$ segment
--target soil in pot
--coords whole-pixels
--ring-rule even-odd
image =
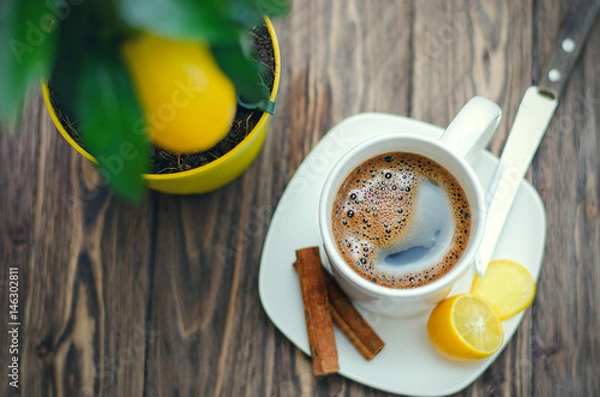
[[[226,137],[210,150],[189,154],[181,154],[173,153],[153,145],[150,146],[151,164],[150,174],[167,174],[190,170],[207,164],[219,158],[237,146],[254,128],[263,114],[261,109],[248,109],[238,104],[235,117],[230,130]],[[257,58],[263,66],[263,80],[270,92],[273,88],[275,73],[275,61],[272,41],[267,28],[265,24],[252,27],[250,34],[253,40]],[[78,123],[72,112],[68,110],[67,101],[57,95],[51,90],[52,102],[55,106],[57,115],[68,133],[75,141],[85,149],[85,145],[77,131]],[[201,122],[199,119],[198,133],[202,133],[201,128]]]

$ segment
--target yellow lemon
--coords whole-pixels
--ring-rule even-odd
[[[143,111],[150,141],[160,147],[178,153],[190,153],[209,149],[225,137],[229,131],[236,111],[236,97],[234,85],[218,66],[208,46],[194,42],[177,41],[159,37],[148,33],[144,33],[124,43],[122,54],[131,76]]]
[[[487,357],[499,350],[504,340],[502,324],[490,304],[475,294],[460,294],[444,300],[435,307],[430,316],[427,325],[428,336],[431,342],[438,351],[444,355],[452,358],[469,359],[477,359]]]
[[[472,286],[471,292],[480,296],[489,301],[494,308],[500,319],[504,320],[513,316],[526,308],[532,303],[535,293],[536,287],[533,279],[529,272],[521,265],[515,262],[507,260],[499,260],[490,262],[483,277],[475,276]]]

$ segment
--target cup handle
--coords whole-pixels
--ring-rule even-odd
[[[490,140],[497,128],[501,120],[502,112],[498,105],[491,101],[483,97],[475,96],[463,107],[450,124],[440,138],[440,142],[442,142],[449,148],[468,161],[481,153]]]

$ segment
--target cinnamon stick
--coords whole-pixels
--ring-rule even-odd
[[[329,273],[325,272],[326,282],[332,317],[335,323],[365,359],[369,361],[377,355],[383,348],[385,344],[378,335],[364,319]]]
[[[318,248],[312,247],[296,251],[296,269],[299,275],[306,322],[313,365],[313,374],[318,375],[325,375],[334,373],[339,370],[338,357],[333,328],[332,318],[329,306],[325,275],[320,262]]]
[[[348,297],[341,289],[337,283],[327,271],[323,270],[322,273],[325,280],[331,314],[334,322],[366,360],[371,360],[381,351],[385,344],[353,305]],[[320,259],[318,255],[318,248],[315,247],[316,253],[316,259],[321,267]],[[298,270],[296,262],[292,265]]]

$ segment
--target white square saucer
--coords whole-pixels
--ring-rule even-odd
[[[393,132],[413,132],[418,130],[431,137],[438,138],[444,130],[440,127],[408,118],[388,114],[364,113],[346,119],[331,129],[305,158],[288,185],[273,216],[262,252],[259,277],[259,293],[263,307],[272,321],[287,338],[306,354],[310,353],[298,278],[292,266],[297,248],[320,245],[317,217],[319,196],[326,177],[337,160],[352,147],[372,137]],[[438,354],[427,340],[426,325],[429,313],[415,317],[400,319],[387,317],[361,310],[365,318],[386,343],[385,347],[370,363],[365,360],[337,328],[335,332],[341,375],[374,388],[393,393],[418,396],[436,396],[456,393],[471,384],[496,358],[512,337],[523,317],[523,313],[503,322],[505,341],[501,350],[487,359],[469,362],[458,362],[447,359]],[[546,218],[544,206],[537,192],[527,181],[523,179],[492,259],[511,259],[524,265],[531,273],[536,283],[539,276],[545,244],[546,230]],[[499,159],[486,151],[472,166],[486,189]],[[468,291],[474,275],[473,269],[457,282],[450,295]]]

